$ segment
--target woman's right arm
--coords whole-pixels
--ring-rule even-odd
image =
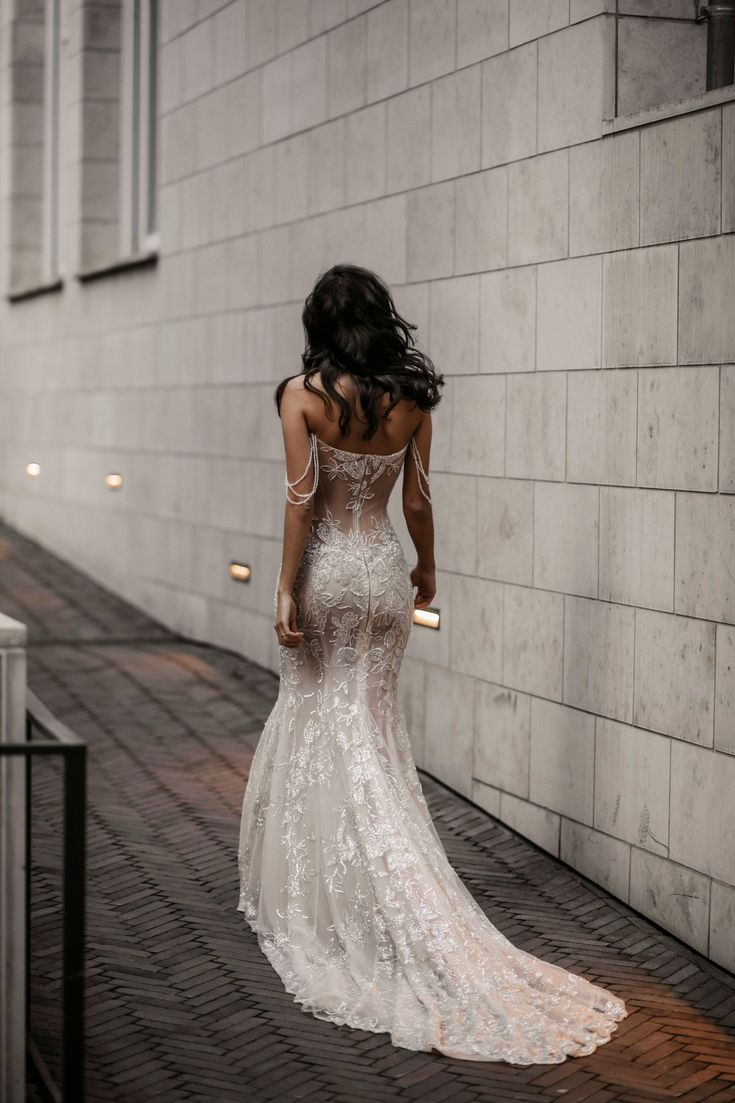
[[[415,607],[426,607],[432,602],[436,591],[435,572],[433,515],[427,482],[418,469],[410,441],[405,461],[402,493],[403,510],[408,530],[417,552],[418,564],[411,573],[411,580],[417,591],[414,600]],[[425,474],[428,478],[432,428],[431,413],[426,411],[413,436]]]

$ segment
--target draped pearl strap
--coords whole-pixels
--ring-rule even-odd
[[[287,499],[290,503],[300,505],[305,504],[312,498],[316,491],[319,477],[319,463],[317,443],[315,434],[310,433],[310,452],[309,459],[302,475],[293,482],[289,482],[286,475],[284,480]],[[306,492],[302,492],[294,489],[306,476],[313,463],[314,475],[312,490]]]
[[[418,481],[420,490],[425,499],[431,503],[431,498],[429,493],[430,485],[428,476],[423,466],[415,439],[412,435],[410,442],[412,451],[417,468]],[[426,486],[426,491],[422,485],[422,477]]]

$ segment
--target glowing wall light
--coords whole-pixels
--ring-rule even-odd
[[[230,576],[235,580],[241,582],[248,582],[251,578],[251,569],[249,565],[243,564],[236,561],[231,561],[229,568]]]
[[[31,461],[25,464],[25,472],[28,477],[35,478],[39,477],[41,472],[41,466],[39,462]]]
[[[436,629],[440,629],[440,610],[435,607],[428,607],[424,609],[415,608],[413,614],[413,623],[429,628]]]
[[[123,476],[119,473],[108,473],[105,477],[105,482],[108,489],[115,490],[120,488],[123,484]]]

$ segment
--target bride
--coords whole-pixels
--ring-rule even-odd
[[[397,683],[415,608],[427,608],[435,594],[432,508],[428,475],[433,409],[439,402],[443,378],[412,340],[413,325],[398,315],[388,288],[372,271],[341,263],[320,275],[301,313],[306,336],[303,373],[282,381],[275,392],[285,447],[286,495],[283,552],[274,595],[275,625],[279,643],[279,693],[257,746],[243,800],[238,856],[240,885],[238,906],[284,985],[306,1012],[337,1024],[388,1034],[396,1046],[474,1060],[551,1065],[592,1051],[608,1040],[628,1011],[622,999],[581,977],[514,947],[490,922],[449,863],[425,802],[412,756]],[[418,562],[411,572],[385,507],[402,468],[402,506]]]

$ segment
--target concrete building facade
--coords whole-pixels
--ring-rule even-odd
[[[714,960],[735,969],[735,86],[705,90],[706,31],[683,0],[87,0],[3,0],[0,149],[3,285],[0,325],[0,516],[186,635],[233,648],[276,671],[272,608],[284,503],[282,442],[272,394],[278,380],[301,370],[303,300],[321,269],[341,260],[367,265],[383,277],[448,383],[436,414],[431,470],[437,537],[439,632],[415,626],[402,671],[403,693],[418,764]],[[397,495],[391,517],[408,553],[411,549]],[[252,566],[248,585],[229,577],[231,559]]]

